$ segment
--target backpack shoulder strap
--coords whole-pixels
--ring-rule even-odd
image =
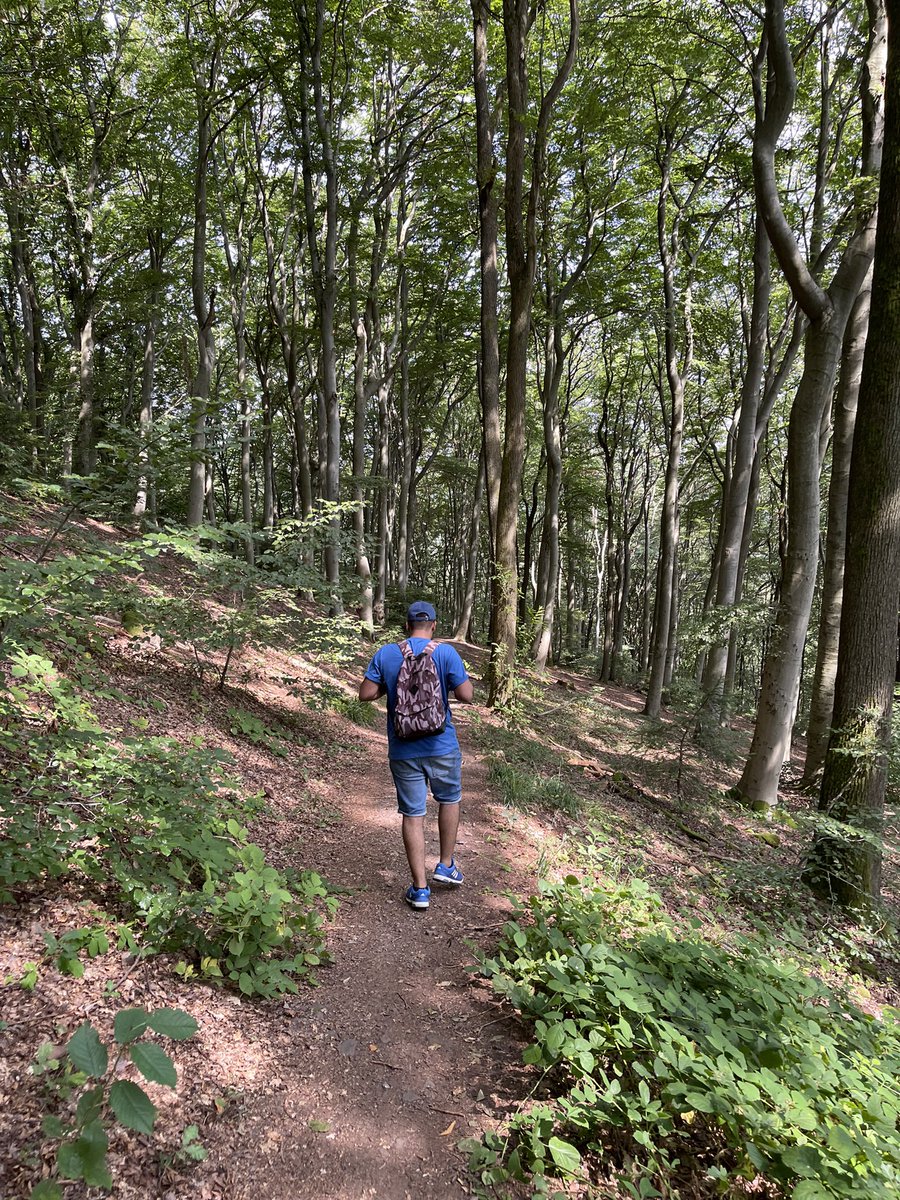
[[[412,657],[412,651],[407,640],[403,639],[398,645],[404,658],[408,658]]]
[[[430,656],[433,655],[439,644],[436,640],[431,640],[423,649],[422,654]]]

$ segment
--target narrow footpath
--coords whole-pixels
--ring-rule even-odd
[[[524,891],[532,885],[513,846],[502,848],[498,817],[488,798],[486,764],[472,748],[467,710],[453,709],[464,755],[463,800],[457,858],[467,877],[461,888],[433,887],[431,907],[416,913],[401,901],[408,877],[382,727],[363,732],[364,744],[342,758],[341,793],[333,797],[341,815],[332,839],[303,846],[303,865],[317,869],[334,885],[347,889],[328,937],[334,964],[321,972],[319,988],[286,999],[284,1029],[270,1029],[270,1048],[279,1047],[265,1090],[255,1091],[240,1113],[239,1144],[232,1149],[230,1195],[236,1200],[365,1200],[442,1200],[470,1195],[460,1139],[496,1125],[515,1101],[522,1044],[518,1029],[498,1005],[488,987],[466,968],[473,962],[470,941],[490,946],[511,908],[504,891]],[[426,834],[430,866],[438,859],[436,811],[430,800]]]

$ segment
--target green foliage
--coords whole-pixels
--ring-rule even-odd
[[[327,708],[360,725],[371,727],[378,720],[378,710],[369,702],[363,702],[354,696],[349,696],[340,687],[325,681],[316,681],[308,686],[305,695],[306,704],[314,708]]]
[[[482,960],[485,972],[532,1025],[534,1040],[524,1060],[544,1069],[549,1096],[514,1120],[509,1141],[479,1146],[475,1164],[493,1183],[505,1172],[514,1177],[572,1174],[598,1157],[619,1162],[624,1189],[636,1197],[655,1195],[680,1174],[705,1177],[710,1195],[759,1176],[798,1200],[832,1197],[889,1200],[900,1187],[900,1086],[900,1027],[891,1012],[879,1020],[861,1011],[848,995],[804,974],[796,965],[772,955],[771,938],[740,938],[732,948],[679,932],[663,912],[661,902],[642,882],[586,886],[570,875],[562,885],[546,885],[507,924],[496,956]]]
[[[197,1033],[197,1023],[188,1013],[175,1009],[146,1010],[139,1008],[118,1011],[114,1020],[114,1043],[105,1045],[93,1023],[85,1021],[71,1037],[62,1055],[50,1044],[41,1047],[31,1073],[53,1078],[52,1090],[65,1100],[74,1091],[80,1092],[73,1120],[63,1120],[49,1113],[43,1120],[44,1137],[57,1140],[57,1168],[60,1179],[83,1180],[88,1187],[113,1188],[113,1180],[107,1162],[111,1114],[124,1128],[150,1136],[158,1110],[140,1084],[120,1077],[125,1063],[129,1061],[146,1081],[174,1088],[178,1079],[172,1059],[156,1042],[141,1040],[148,1028],[176,1040],[185,1040]],[[62,1195],[56,1182],[43,1180],[31,1193],[32,1197]],[[50,1071],[59,1071],[57,1078]]]
[[[0,845],[0,890],[7,896],[33,882],[66,874],[86,878],[102,889],[122,920],[128,935],[147,949],[189,952],[193,965],[183,968],[227,980],[247,994],[271,995],[290,989],[319,962],[323,935],[319,908],[333,909],[334,903],[316,873],[284,874],[267,865],[262,851],[250,842],[243,821],[258,803],[244,800],[225,772],[229,757],[223,752],[159,737],[113,737],[102,729],[87,704],[44,657],[16,653],[12,659],[15,682],[0,702],[0,751],[8,767],[0,788],[0,821],[6,835]],[[90,929],[73,931],[47,944],[61,970],[80,974],[79,950],[102,954],[104,935]]]
[[[43,936],[46,948],[46,956],[52,960],[61,973],[80,978],[85,972],[79,955],[84,951],[88,957],[95,957],[107,953],[109,946],[108,936],[101,927],[71,929],[58,938],[50,932],[45,932]]]
[[[504,803],[509,807],[528,809],[535,807],[553,811],[559,811],[573,817],[580,813],[581,801],[577,794],[557,776],[544,777],[533,772],[527,773],[496,757],[491,763],[489,775],[491,786],[498,791]]]

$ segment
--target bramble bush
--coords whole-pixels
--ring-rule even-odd
[[[494,1135],[471,1147],[474,1166],[488,1185],[510,1177],[538,1180],[537,1191],[546,1192],[549,1177],[582,1175],[598,1162],[619,1171],[621,1186],[634,1198],[668,1195],[679,1179],[691,1179],[711,1195],[729,1192],[743,1180],[765,1179],[769,1194],[800,1200],[890,1200],[900,1194],[900,1026],[890,1010],[880,1020],[863,1012],[847,994],[805,974],[796,964],[777,958],[765,937],[740,938],[730,948],[678,930],[644,882],[587,884],[570,875],[563,883],[543,886],[506,924],[497,954],[481,961],[484,972],[532,1025],[534,1041],[523,1054],[526,1062],[544,1068],[544,1095],[513,1121],[506,1141]]]

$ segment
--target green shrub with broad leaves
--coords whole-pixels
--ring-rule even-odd
[[[193,1017],[181,1010],[164,1008],[152,1011],[136,1008],[119,1010],[114,1019],[112,1046],[104,1043],[94,1025],[86,1020],[70,1038],[61,1057],[49,1043],[39,1050],[31,1074],[44,1079],[48,1090],[66,1102],[77,1092],[79,1097],[73,1111],[62,1116],[48,1113],[43,1122],[43,1137],[57,1141],[56,1166],[59,1179],[84,1182],[89,1188],[112,1189],[113,1183],[107,1160],[110,1127],[114,1123],[141,1134],[152,1135],[158,1110],[141,1085],[121,1076],[129,1062],[145,1080],[173,1088],[178,1081],[174,1062],[161,1046],[143,1036],[149,1031],[179,1041],[192,1037],[199,1027]],[[61,1200],[63,1193],[59,1183],[52,1178],[43,1180],[31,1191],[32,1200]]]
[[[878,1018],[862,1011],[849,996],[772,954],[772,938],[741,938],[729,947],[703,939],[697,926],[685,936],[663,912],[660,900],[639,880],[623,885],[582,883],[570,875],[563,884],[545,885],[505,927],[497,954],[482,961],[484,972],[530,1023],[534,1039],[523,1058],[544,1071],[534,1104],[513,1121],[506,1140],[494,1135],[472,1147],[473,1163],[488,1184],[510,1177],[537,1179],[545,1192],[548,1177],[590,1174],[592,1164],[617,1165],[625,1193],[640,1198],[671,1194],[678,1182],[691,1180],[692,1194],[729,1194],[752,1179],[770,1195],[802,1200],[893,1200],[900,1192],[900,1025],[891,1011]]]

